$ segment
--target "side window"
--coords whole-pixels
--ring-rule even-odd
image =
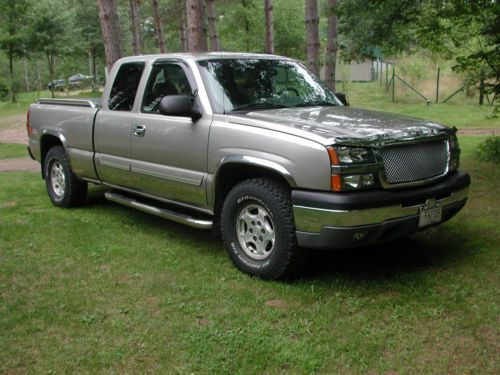
[[[192,95],[192,90],[185,73],[180,65],[169,63],[163,63],[159,64],[155,64],[151,72],[145,91],[142,106],[142,112],[158,113],[159,109],[159,103],[164,96],[171,95]]]
[[[121,65],[112,86],[108,102],[108,107],[110,110],[125,111],[131,111],[133,106],[138,87],[145,64],[141,62],[142,63],[126,63]]]

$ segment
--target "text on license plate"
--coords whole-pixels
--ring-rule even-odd
[[[442,207],[437,203],[433,203],[431,204],[427,204],[420,207],[419,218],[419,227],[423,227],[437,223],[442,220]]]

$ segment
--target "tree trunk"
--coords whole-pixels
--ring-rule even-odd
[[[48,62],[49,72],[51,87],[51,94],[52,98],[55,98],[55,83],[54,60],[54,56],[52,52],[50,52],[47,54]]]
[[[266,53],[270,54],[274,54],[274,36],[273,13],[273,0],[265,0],[265,33],[266,49]]]
[[[319,77],[319,55],[320,51],[319,30],[318,4],[317,0],[306,0],[305,9],[306,34],[307,44],[307,65],[310,70]]]
[[[108,70],[110,70],[115,62],[117,60],[123,56],[123,52],[121,40],[121,35],[119,21],[118,17],[116,0],[98,0],[99,12],[104,45],[106,62]]]
[[[31,90],[29,78],[29,71],[28,62],[25,51],[24,53],[23,59],[24,67],[24,76],[25,92],[30,92]]]
[[[244,9],[249,5],[249,1],[247,0],[241,0],[243,8],[244,8],[243,14],[243,18],[245,34],[245,51],[248,53],[250,50],[250,26],[248,18],[248,13],[247,9]]]
[[[184,2],[184,0],[178,0],[179,10],[180,10],[179,25],[179,29],[181,45],[181,48],[184,53],[188,51],[187,39],[186,12],[186,6]]]
[[[37,91],[41,91],[41,79],[40,68],[38,63],[38,59],[35,59],[35,67],[36,79],[36,83]],[[38,94],[37,96],[39,96]]]
[[[140,20],[139,16],[140,0],[129,0],[130,8],[130,14],[132,30],[132,39],[133,51],[134,55],[138,55],[141,53],[140,40]]]
[[[97,92],[98,90],[97,81],[97,77],[96,58],[96,47],[95,47],[91,49],[91,54],[92,68],[91,72],[92,78],[92,90],[93,92]]]
[[[336,59],[338,47],[337,38],[338,31],[337,26],[337,17],[334,11],[334,8],[338,0],[328,0],[328,36],[326,52],[325,73],[325,84],[333,91],[335,91],[335,87],[336,65]]]
[[[203,5],[203,0],[186,0],[187,19],[188,39],[188,52],[200,52],[207,51],[207,44],[205,32],[204,28]]]
[[[13,45],[11,42],[9,45],[9,71],[10,75],[11,91],[11,99],[14,104],[16,101],[16,96],[14,79],[13,62],[14,54],[13,49]]]
[[[152,4],[154,16],[155,28],[155,32],[158,44],[158,47],[160,51],[160,53],[166,53],[166,48],[165,44],[163,26],[160,13],[159,8],[158,0],[152,0]]]
[[[209,30],[210,48],[211,51],[220,51],[220,45],[219,36],[217,30],[217,24],[216,11],[215,0],[206,0],[207,13],[208,27]]]

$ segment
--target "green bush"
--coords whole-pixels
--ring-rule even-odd
[[[3,101],[7,99],[9,94],[9,86],[7,82],[1,79],[0,80],[0,101]]]
[[[483,141],[478,145],[477,154],[480,160],[495,162],[500,162],[500,136],[490,136]]]

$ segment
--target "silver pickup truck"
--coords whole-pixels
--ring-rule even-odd
[[[170,54],[129,57],[116,62],[109,76],[101,101],[86,100],[42,99],[30,106],[27,125],[30,155],[41,163],[48,194],[53,204],[62,208],[84,204],[88,182],[110,187],[105,196],[112,201],[195,227],[220,231],[229,256],[240,270],[264,278],[279,278],[289,274],[299,263],[305,248],[345,248],[387,241],[409,235],[447,221],[466,204],[470,176],[458,170],[460,152],[455,129],[419,119],[347,107],[344,97],[332,93],[300,63],[284,57],[252,54],[205,53],[201,54]]]

